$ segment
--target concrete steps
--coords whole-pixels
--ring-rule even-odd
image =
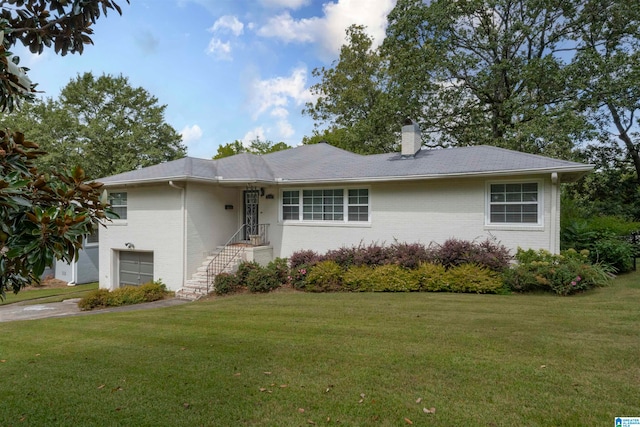
[[[241,253],[236,254],[238,247],[231,246],[229,247],[219,247],[212,255],[207,257],[189,280],[186,280],[182,288],[175,292],[177,298],[195,301],[207,295],[216,289],[212,282],[208,287],[207,278],[207,269],[212,260],[219,258],[226,266],[220,271],[213,271],[214,276],[223,272],[232,273],[236,271],[240,262],[244,261],[244,251],[242,248]]]

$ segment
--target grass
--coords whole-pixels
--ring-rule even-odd
[[[57,302],[72,298],[82,298],[94,290],[98,289],[98,282],[68,287],[62,287],[23,289],[17,295],[11,292],[7,293],[5,299],[0,299],[0,305],[12,304],[17,302],[30,301],[34,304]]]
[[[266,426],[303,426],[308,425],[381,426],[423,425],[428,426],[589,426],[612,425],[615,416],[640,416],[640,272],[619,277],[612,286],[572,297],[539,295],[383,294],[352,293],[327,294],[275,293],[260,295],[243,294],[163,309],[6,323],[0,336],[0,370],[3,403],[0,407],[0,425]],[[422,408],[433,408],[436,414],[426,414]]]

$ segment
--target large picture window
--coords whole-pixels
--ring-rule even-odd
[[[494,183],[490,184],[489,206],[489,222],[492,224],[538,224],[540,219],[539,205],[540,201],[539,192],[539,184],[536,182],[526,182],[524,183]]]
[[[282,191],[282,221],[307,221],[340,223],[341,222],[369,222],[369,189],[343,189],[320,189],[286,190]]]
[[[119,219],[127,219],[127,192],[114,192],[109,194],[109,202],[114,213],[116,213],[119,217]]]

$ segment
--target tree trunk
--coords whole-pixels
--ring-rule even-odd
[[[609,109],[616,127],[619,132],[618,138],[623,141],[627,149],[628,154],[631,158],[633,162],[636,172],[636,180],[639,186],[640,184],[640,155],[635,145],[623,125],[619,114],[615,107],[610,103],[606,103]]]

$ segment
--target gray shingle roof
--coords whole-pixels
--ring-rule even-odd
[[[562,174],[564,180],[572,180],[591,170],[593,166],[487,146],[479,146],[419,151],[414,157],[404,158],[397,153],[370,155],[361,155],[349,152],[324,143],[306,145],[261,156],[245,153],[217,160],[209,160],[186,157],[181,159],[104,178],[99,180],[109,186],[138,183],[174,180],[186,180],[237,183],[257,182],[264,183],[284,182],[299,183],[357,181],[384,181],[410,179],[420,179],[482,175],[514,175],[557,172]]]

